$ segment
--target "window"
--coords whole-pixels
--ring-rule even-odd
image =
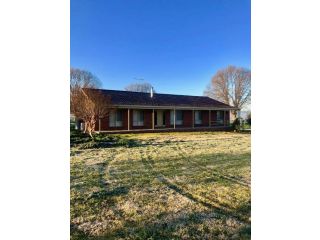
[[[182,125],[183,123],[183,114],[182,110],[177,110],[176,113],[176,125]]]
[[[154,118],[155,122],[155,126],[162,127],[166,125],[166,111],[161,110],[157,110],[153,113],[155,114]]]
[[[118,110],[110,112],[109,119],[109,126],[112,127],[121,127],[122,125],[122,112]]]
[[[143,126],[144,124],[144,116],[143,111],[137,110],[133,110],[133,126]]]
[[[220,120],[221,118],[221,112],[219,111],[217,111],[217,120]]]
[[[176,110],[176,119],[175,124],[178,125],[182,125],[183,123],[183,114],[182,110]],[[170,124],[173,125],[174,123],[174,112],[175,111],[171,110],[170,115]]]
[[[195,111],[195,124],[202,124],[202,112],[200,111]]]
[[[223,123],[223,111],[217,111],[217,122],[219,122]]]
[[[172,109],[170,112],[170,124],[173,125],[174,123],[174,112]]]

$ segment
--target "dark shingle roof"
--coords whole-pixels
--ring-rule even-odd
[[[149,93],[136,92],[115,90],[91,89],[97,91],[101,91],[111,97],[112,105],[132,105],[155,106],[169,106],[192,107],[207,107],[228,108],[232,108],[231,106],[205,96],[196,96],[180,95],[166,94],[154,93],[153,97],[151,98]]]

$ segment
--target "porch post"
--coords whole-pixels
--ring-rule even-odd
[[[99,134],[101,130],[101,119],[99,117]]]
[[[194,117],[195,119],[194,112],[194,108],[192,111],[192,128],[194,128]]]
[[[211,110],[209,110],[209,127],[211,127]]]
[[[174,107],[174,130],[176,127],[176,109]]]
[[[152,117],[152,129],[154,129],[154,110],[153,108]]]
[[[128,122],[127,120],[128,124],[128,132],[130,129],[130,110],[128,107],[127,118],[128,116]]]
[[[226,111],[224,111],[224,126],[226,126]]]

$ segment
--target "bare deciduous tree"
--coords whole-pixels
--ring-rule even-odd
[[[235,107],[239,109],[243,108],[244,106],[250,103],[251,99],[251,71],[247,69],[243,68],[239,68],[234,66],[229,66],[226,68],[218,71],[214,76],[204,92],[204,95],[208,96],[225,103]],[[237,115],[237,111],[234,111],[233,114]]]
[[[153,86],[149,83],[134,83],[132,84],[131,84],[125,87],[124,89],[127,91],[139,92],[143,92],[150,93],[152,87],[153,89]],[[155,92],[154,88],[153,91],[154,92]]]
[[[110,97],[103,94],[102,90],[96,89],[100,84],[100,80],[90,72],[78,69],[71,68],[70,73],[70,110],[73,115],[77,118],[83,120],[84,124],[84,132],[89,134],[93,138],[92,134],[95,128],[96,122],[98,119],[103,118],[107,116],[111,108],[111,101]]]
[[[101,85],[101,83],[99,79],[94,75],[91,72],[79,69],[73,68],[71,68],[70,71],[70,85],[71,91],[73,90],[77,90],[80,88],[99,88]]]

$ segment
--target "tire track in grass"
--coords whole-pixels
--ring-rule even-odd
[[[214,210],[218,217],[222,218],[227,217],[232,217],[242,222],[247,222],[247,221],[246,217],[241,215],[242,214],[235,214],[234,211],[215,202],[210,201],[210,203],[204,198],[198,195],[190,193],[190,192],[185,189],[185,188],[178,184],[174,183],[167,178],[163,173],[159,173],[155,171],[153,166],[152,163],[153,162],[152,158],[149,153],[149,151],[144,152],[140,151],[141,155],[141,160],[142,162],[150,172],[150,176],[152,176],[155,178],[170,189],[174,191],[184,197],[185,197],[195,203],[203,206],[212,210]],[[152,162],[149,162],[151,158]],[[154,150],[157,151],[159,150]]]
[[[113,165],[117,160],[118,149],[115,148],[111,150],[110,157],[110,161],[106,168],[105,169],[105,178],[104,176],[105,181],[105,185],[112,185],[113,183],[120,183],[121,185],[121,179],[120,181],[118,176],[117,178],[117,172],[115,175],[112,171],[112,169],[119,169]],[[114,184],[116,185],[118,184]]]
[[[193,194],[186,190],[182,187],[177,184],[174,183],[164,176],[164,175],[160,174],[157,178],[158,180],[172,190],[181,195],[187,198],[193,202],[197,204],[199,204],[207,208],[215,211],[214,213],[220,218],[226,218],[231,217],[238,220],[239,221],[244,223],[248,223],[248,221],[247,217],[242,215],[243,214],[238,214],[234,213],[234,211],[227,207],[223,206],[222,205],[212,201],[208,202],[207,199],[204,198],[196,194]]]
[[[214,172],[211,168],[211,170],[206,167],[201,165],[197,162],[196,161],[192,161],[191,158],[185,157],[189,155],[189,154],[185,149],[187,148],[179,146],[180,154],[181,158],[182,158],[188,162],[191,163],[192,166],[196,166],[196,168],[200,169],[202,173],[205,173],[203,177],[201,178],[206,178],[206,180],[211,179],[212,179],[212,176],[219,179],[219,178],[239,185],[243,187],[250,188],[250,184],[247,183],[232,176],[229,176],[221,174]],[[205,176],[207,175],[208,177]]]
[[[189,155],[189,153],[185,150],[185,146],[184,148],[179,145],[178,147],[180,151],[179,153],[180,157],[184,159],[188,162],[192,164],[192,166],[194,166],[201,170],[204,173],[208,173],[209,177],[206,178],[210,178],[210,176],[212,176],[226,180],[250,188],[251,185],[241,179],[236,178],[236,177],[224,174],[224,175],[218,173],[213,171],[211,168],[211,170],[201,165],[197,162],[196,161],[192,161],[190,157],[185,157]]]
[[[246,216],[242,214],[236,213],[227,206],[217,202],[213,201],[201,196],[193,194],[193,198],[195,197],[201,201],[199,202],[206,206],[211,205],[218,209],[218,211],[226,213],[230,216],[232,216],[242,221],[247,223],[248,221]],[[186,148],[179,145],[178,147],[180,151],[180,157],[189,162],[194,164],[195,165],[201,170],[208,173],[208,169],[200,165],[197,162],[193,161],[186,157],[186,156],[190,154],[185,150]],[[215,176],[221,178],[243,185],[244,184],[240,184],[237,180],[236,182],[233,179],[227,178],[225,176],[215,173],[214,174]]]
[[[110,152],[108,148],[108,151],[106,151],[106,159],[103,161],[93,164],[89,164],[91,165],[86,164],[86,160],[90,159],[92,158],[89,158],[83,159],[83,165],[87,168],[86,172],[88,173],[92,172],[92,173],[96,172],[95,178],[96,177],[97,179],[95,180],[97,184],[96,186],[100,190],[96,190],[89,194],[88,198],[96,197],[101,195],[102,196],[111,191],[112,189],[118,187],[113,183],[118,183],[116,176],[113,176],[115,175],[111,173],[112,164],[114,160],[115,162],[117,151],[113,148]],[[116,180],[111,180],[113,178]],[[98,156],[101,157],[101,155]]]

